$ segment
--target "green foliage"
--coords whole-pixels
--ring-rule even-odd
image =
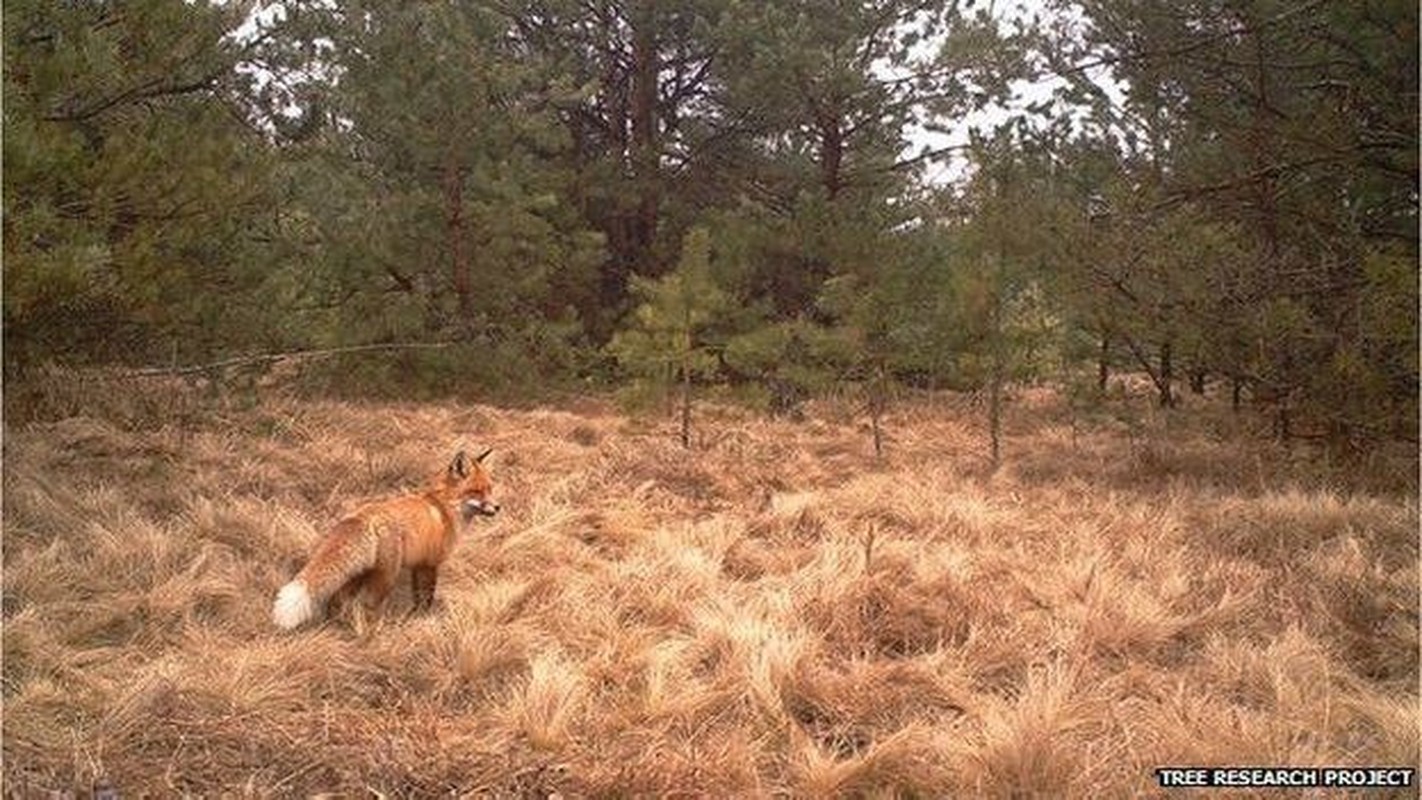
[[[427,401],[476,397],[489,401],[517,403],[546,401],[583,388],[576,380],[575,352],[557,338],[540,340],[521,337],[486,339],[434,347],[353,353],[310,361],[296,372],[297,386],[315,395],[354,398],[381,398],[405,401]]]
[[[184,353],[210,352],[252,342],[252,330],[262,330],[272,310],[260,301],[264,247],[252,237],[269,199],[271,165],[259,140],[232,114],[230,77],[238,55],[224,33],[235,23],[231,10],[176,0],[143,0],[118,9],[107,5],[21,2],[5,4],[4,263],[6,290],[4,300],[7,373],[39,358],[141,360],[168,353],[174,341]]]
[[[996,141],[982,142],[975,156],[979,169],[961,200],[966,221],[957,228],[959,268],[954,272],[950,292],[956,300],[955,319],[961,338],[953,345],[961,379],[978,388],[993,381],[1034,382],[1062,374],[1072,350],[1067,324],[1069,305],[1053,291],[1063,286],[1060,251],[1074,232],[1062,201],[1062,190],[1043,161],[1026,149],[1016,145],[1012,132],[1004,131]]]
[[[968,338],[955,352],[958,378],[968,387],[980,388],[992,379],[995,370],[1002,370],[1002,380],[1018,384],[1031,384],[1058,377],[1064,368],[1064,331],[1039,282],[1029,279],[1020,281],[991,267],[965,277],[962,293],[966,301],[958,316],[967,327]]]
[[[843,341],[821,326],[799,319],[786,322],[770,323],[733,337],[726,344],[724,356],[727,363],[736,370],[762,378],[787,380],[806,390],[817,391],[827,386],[826,377],[850,360]]]
[[[40,361],[194,363],[240,352],[381,343],[449,345],[340,359],[318,382],[390,393],[444,395],[610,375],[613,368],[656,396],[679,384],[684,420],[693,388],[718,383],[761,394],[776,411],[830,388],[863,391],[876,428],[896,385],[989,390],[997,416],[1005,384],[1063,378],[1083,406],[1108,395],[1098,384],[1114,370],[1145,371],[1168,407],[1182,375],[1219,377],[1342,441],[1416,432],[1417,7],[1409,3],[1336,4],[1299,11],[1266,1],[1188,3],[1092,0],[1078,4],[1084,24],[1008,23],[975,4],[890,0],[845,4],[705,0],[676,4],[523,0],[494,4],[292,1],[239,31],[251,4],[142,0],[121,5],[19,1],[4,5],[4,365],[7,376]],[[991,132],[971,133],[971,176],[934,192],[916,182],[933,153],[907,153],[911,125],[945,131],[1010,92],[1039,65],[1063,76],[1059,102],[1035,102]],[[1121,81],[1119,95],[1095,84],[1097,61]]]
[[[1374,253],[1397,251],[1415,288],[1417,252],[1417,7],[1415,3],[1341,4],[1302,9],[1263,0],[1178,6],[1117,0],[1091,0],[1080,5],[1089,23],[1045,52],[1069,77],[1071,97],[1089,100],[1102,148],[1120,164],[1119,181],[1092,172],[1093,189],[1112,198],[1108,247],[1096,249],[1096,261],[1118,261],[1076,285],[1093,287],[1091,316],[1128,346],[1133,360],[1165,389],[1170,381],[1169,358],[1181,354],[1195,366],[1248,384],[1272,405],[1301,415],[1304,428],[1368,437],[1390,428],[1415,426],[1416,389],[1415,346],[1406,336],[1377,335],[1366,310],[1375,303]],[[1105,57],[1125,96],[1115,101],[1068,66]],[[1417,316],[1400,302],[1388,313],[1401,329]],[[1383,292],[1404,301],[1415,289]]]
[[[665,391],[675,384],[709,377],[715,374],[718,364],[717,353],[723,343],[710,336],[720,315],[730,306],[729,297],[711,280],[711,237],[705,227],[696,227],[687,234],[677,269],[656,280],[637,278],[633,286],[640,302],[633,312],[630,327],[615,334],[606,349],[627,371],[638,379],[643,389]]]
[[[569,309],[587,301],[603,254],[601,241],[565,202],[568,176],[544,156],[569,146],[552,105],[577,98],[577,91],[550,80],[541,60],[513,58],[503,50],[509,20],[479,7],[372,2],[313,15],[309,37],[331,37],[330,59],[340,65],[345,78],[329,90],[326,107],[349,122],[328,132],[336,151],[357,154],[350,160],[321,149],[292,167],[302,206],[312,207],[311,224],[292,229],[292,236],[316,235],[309,254],[323,265],[309,290],[336,313],[328,317],[330,336],[346,341],[487,336],[541,338],[537,328],[546,320],[566,329]]]
[[[1416,351],[1418,343],[1418,287],[1416,263],[1402,252],[1383,250],[1371,252],[1367,257],[1364,266],[1365,282],[1359,297],[1359,324],[1361,337],[1381,366],[1396,380],[1416,385],[1417,361],[1407,355]]]
[[[1418,288],[1415,264],[1392,253],[1372,253],[1365,265],[1366,282],[1359,295],[1357,309],[1358,339],[1332,353],[1324,368],[1315,375],[1309,393],[1316,398],[1316,412],[1353,435],[1368,438],[1392,435],[1415,439],[1417,432],[1417,326]]]
[[[844,339],[822,326],[800,319],[781,322],[767,322],[732,337],[726,343],[723,358],[729,369],[756,382],[762,403],[773,413],[796,413],[802,401],[830,390],[853,362],[853,355]]]

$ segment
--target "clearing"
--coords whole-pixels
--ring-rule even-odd
[[[112,786],[124,794],[591,796],[866,796],[1113,797],[1155,793],[1154,768],[1167,765],[1418,765],[1418,524],[1415,448],[1329,467],[1320,456],[1227,432],[1241,423],[1210,407],[1130,424],[1073,425],[1052,392],[1022,391],[1011,402],[1002,469],[985,470],[981,411],[954,395],[900,404],[889,418],[887,458],[876,463],[863,420],[825,404],[802,422],[769,420],[729,408],[698,409],[695,450],[681,450],[668,423],[632,420],[595,401],[533,411],[454,403],[415,405],[276,400],[255,407],[135,417],[85,415],[5,427],[3,778],[7,797]],[[269,620],[271,599],[324,528],[360,501],[412,486],[443,466],[458,444],[489,447],[501,516],[475,522],[442,573],[436,614],[406,620],[407,582],[372,639],[360,642],[342,622],[279,635]]]

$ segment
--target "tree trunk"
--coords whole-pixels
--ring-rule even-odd
[[[991,337],[991,362],[989,380],[989,403],[988,401],[991,471],[996,472],[1001,461],[1001,430],[1002,386],[1005,375],[1005,358],[1002,325],[1001,297],[995,292],[992,301],[989,333]]]
[[[597,341],[605,341],[611,337],[614,322],[620,314],[627,296],[629,276],[636,268],[639,256],[629,217],[621,203],[593,200],[584,205],[583,212],[606,236],[607,259],[602,263],[599,286],[600,307],[593,333]],[[606,118],[607,143],[599,153],[597,144],[590,145],[589,157],[593,164],[591,172],[578,178],[591,186],[606,178],[599,176],[596,161],[600,156],[615,161],[621,178],[627,178],[623,161],[629,151],[629,104],[623,76],[617,59],[609,58],[601,77],[603,96],[603,113]],[[613,29],[605,26],[604,33],[611,40]]]
[[[1001,457],[1001,429],[1002,385],[1003,371],[999,360],[995,358],[989,384],[989,401],[988,406],[989,416],[990,450],[991,470],[996,471],[1000,465]]]
[[[843,161],[844,141],[839,119],[826,114],[820,121],[821,140],[820,153],[821,178],[828,197],[832,201],[836,199],[843,186]]]
[[[1205,369],[1197,367],[1190,371],[1189,380],[1190,389],[1193,394],[1202,395],[1205,393],[1207,380],[1207,373]]]
[[[1122,333],[1121,338],[1140,367],[1146,371],[1161,399],[1161,406],[1166,405],[1166,398],[1172,398],[1170,379],[1171,375],[1167,372],[1162,374],[1162,368],[1168,369],[1170,365],[1168,343],[1162,346],[1161,356],[1158,363],[1152,361],[1148,354],[1128,334]]]
[[[690,449],[690,414],[691,392],[691,373],[688,365],[683,363],[681,384],[680,437],[683,448]]]
[[[1283,353],[1280,372],[1285,377],[1279,383],[1276,420],[1276,432],[1280,441],[1287,443],[1292,436],[1292,413],[1294,364],[1293,355],[1286,342],[1286,347]]]
[[[467,324],[471,313],[471,282],[468,259],[465,244],[462,193],[464,179],[463,168],[452,154],[446,164],[444,177],[446,225],[452,283],[456,294],[460,324]]]
[[[633,48],[631,131],[632,163],[638,201],[633,230],[639,271],[646,275],[653,265],[651,247],[655,239],[659,218],[659,154],[656,140],[659,60],[657,48],[655,0],[642,0],[634,19]]]
[[[1097,385],[1098,391],[1104,394],[1107,389],[1109,377],[1109,359],[1110,341],[1108,332],[1103,330],[1100,337],[1100,343],[1098,357]]]
[[[1161,346],[1159,360],[1159,378],[1157,385],[1159,396],[1159,405],[1163,408],[1170,408],[1176,405],[1172,387],[1173,377],[1172,344],[1168,339]]]
[[[871,417],[871,426],[875,455],[876,459],[882,458],[883,448],[883,441],[881,419],[886,406],[886,390],[885,386],[886,372],[881,360],[875,367],[875,373],[871,385],[869,404]]]

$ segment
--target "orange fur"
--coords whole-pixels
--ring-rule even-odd
[[[290,630],[315,617],[320,607],[330,602],[338,606],[359,595],[361,603],[356,612],[381,613],[402,569],[410,569],[414,610],[426,610],[432,605],[438,568],[448,556],[460,529],[476,514],[490,516],[498,511],[498,505],[489,500],[492,484],[482,463],[488,452],[469,460],[461,450],[446,470],[424,491],[364,506],[336,524],[320,541],[309,561],[278,593],[273,606],[273,621],[280,627]],[[357,629],[363,620],[357,616]]]

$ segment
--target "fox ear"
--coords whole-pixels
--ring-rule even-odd
[[[467,476],[468,472],[468,459],[464,450],[459,450],[448,468],[448,473],[451,478],[463,478]]]
[[[488,448],[475,458],[476,463],[482,464],[485,459],[491,454],[493,448]]]

